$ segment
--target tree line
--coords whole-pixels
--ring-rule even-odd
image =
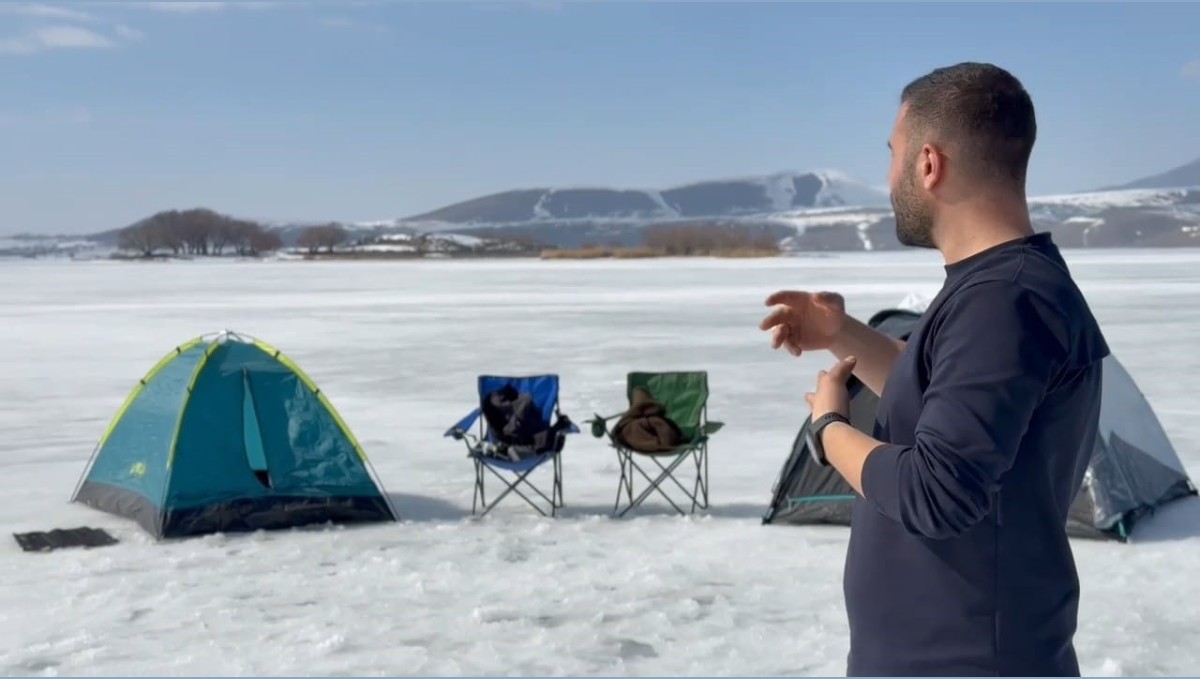
[[[173,255],[216,256],[231,254],[242,256],[258,256],[280,250],[285,246],[279,233],[253,221],[234,218],[206,208],[161,211],[118,232],[118,248],[150,257],[157,253],[169,252]],[[307,227],[298,236],[296,245],[314,254],[324,248],[328,252],[349,240],[349,232],[335,223]]]
[[[681,222],[650,226],[645,230],[643,240],[645,247],[673,256],[696,256],[753,251],[774,254],[779,252],[778,235],[767,228],[736,224],[719,224],[700,222]]]
[[[187,210],[170,210],[157,213],[120,231],[118,238],[118,247],[148,256],[161,251],[170,251],[173,255],[220,256],[229,252],[245,256],[254,256],[274,251],[284,247],[278,234],[255,222],[233,218],[205,208]]]
[[[341,226],[335,223],[309,227],[300,233],[296,245],[307,250],[310,254],[314,254],[323,249],[327,252],[332,253],[334,248],[345,243],[349,240],[349,233]]]

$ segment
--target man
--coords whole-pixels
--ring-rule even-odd
[[[889,145],[893,154],[889,177],[898,238],[906,245],[937,249],[944,257],[946,280],[906,343],[895,341],[845,314],[842,297],[833,293],[777,292],[766,303],[777,307],[760,325],[792,354],[826,348],[839,359],[805,398],[812,408],[816,453],[835,468],[857,492],[844,576],[844,590],[850,630],[849,675],[1079,675],[1074,643],[1080,586],[1065,528],[1069,506],[1079,490],[1097,430],[1105,340],[1049,234],[1034,234],[1025,198],[1026,170],[1037,132],[1033,104],[1021,83],[1009,73],[990,64],[965,63],[933,71],[905,87]],[[851,372],[881,397],[873,437],[849,427],[846,382]]]

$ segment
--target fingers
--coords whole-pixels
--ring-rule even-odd
[[[851,375],[856,364],[856,357],[849,356],[834,365],[828,372],[830,378],[840,383],[844,383]],[[826,373],[822,370],[822,378]]]
[[[787,327],[783,325],[779,325],[774,327],[772,334],[772,348],[777,349],[781,347],[786,339],[787,331]]]
[[[789,290],[782,290],[769,295],[765,302],[765,306],[773,306],[784,303],[798,295],[804,294],[797,291]]]
[[[790,309],[786,307],[780,307],[765,317],[760,323],[760,330],[767,330],[775,326],[783,324],[786,318],[790,314]]]
[[[801,355],[801,350],[790,335],[788,326],[784,325],[778,325],[771,329],[772,332],[771,345],[774,350],[783,347],[791,354],[797,357]]]
[[[792,356],[799,357],[803,352],[789,331],[788,325],[776,325],[772,330],[772,334],[771,345],[773,349],[785,348]]]

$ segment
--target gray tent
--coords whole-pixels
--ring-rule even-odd
[[[1126,540],[1134,524],[1142,517],[1168,502],[1198,493],[1148,402],[1116,358],[1111,354],[1105,360],[1099,434],[1081,491],[1074,501],[1067,524],[1068,533],[1074,537]],[[813,464],[805,442],[806,418],[774,488],[773,497],[762,523],[848,525],[855,493],[836,471]],[[860,430],[871,434],[878,398],[853,376],[849,383],[851,398],[851,424]],[[894,337],[905,339],[921,316],[910,310],[886,309],[873,316],[868,324]]]

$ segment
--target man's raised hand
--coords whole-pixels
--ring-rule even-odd
[[[794,356],[800,356],[802,352],[829,348],[842,328],[846,318],[843,298],[840,294],[829,292],[778,291],[767,298],[765,306],[776,307],[760,324],[760,330],[772,332],[772,348],[784,347]]]

